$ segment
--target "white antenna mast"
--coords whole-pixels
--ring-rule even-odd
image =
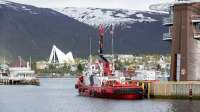
[[[90,60],[89,58],[90,64],[92,63],[92,59],[90,58],[92,58],[91,53],[91,46],[92,48],[91,44],[92,38],[90,36],[89,40],[90,38],[90,57],[89,55]]]
[[[31,55],[30,57],[30,70],[31,68],[31,62],[32,64]]]
[[[6,64],[5,57],[4,55],[3,60],[3,64],[5,65]]]
[[[21,56],[19,56],[20,64],[20,68],[21,66]]]

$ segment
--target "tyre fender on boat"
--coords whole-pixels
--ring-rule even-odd
[[[89,94],[91,97],[93,93],[92,94],[92,90],[91,91],[90,89]]]
[[[101,91],[101,94],[107,93],[106,92],[103,88]]]
[[[92,90],[90,90],[89,95],[92,96],[96,96],[97,94],[97,92]]]
[[[97,91],[93,91],[93,96],[98,96],[98,92]]]
[[[80,88],[78,91],[80,94],[82,92]]]
[[[78,84],[75,84],[75,89],[78,89]]]

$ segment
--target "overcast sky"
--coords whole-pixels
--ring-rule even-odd
[[[142,10],[148,10],[149,5],[154,4],[170,2],[171,2],[175,0],[7,0],[10,1],[31,5],[37,6],[37,7],[54,8],[74,7],[85,7],[102,8],[116,8],[125,9]]]

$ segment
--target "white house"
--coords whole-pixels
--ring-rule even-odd
[[[136,70],[135,73],[136,71],[136,76],[132,77],[133,80],[156,80],[156,71],[152,70]]]
[[[28,80],[35,79],[36,77],[35,71],[33,70],[31,70],[31,68],[30,63],[25,61],[19,56],[15,63],[10,64],[9,69],[9,77],[14,79],[17,80],[25,79]]]

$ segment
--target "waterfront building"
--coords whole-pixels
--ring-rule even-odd
[[[171,50],[171,75],[170,79],[173,80],[177,81],[182,80],[180,81],[193,80],[200,80],[200,51],[200,2],[193,0],[179,0],[174,3],[174,4],[170,6],[170,10],[169,12],[170,16],[168,18],[164,18],[163,25],[168,26],[169,28],[169,32],[163,34],[163,40],[171,42],[172,49]]]
[[[57,65],[66,64],[64,63],[69,64],[74,64],[75,62],[73,57],[72,52],[69,52],[66,54],[59,49],[54,45],[53,45],[51,53],[49,59],[48,64],[59,64]]]
[[[8,65],[4,64],[0,64],[0,79],[5,76],[8,76]]]
[[[8,76],[13,79],[18,80],[24,79],[29,80],[35,79],[36,77],[35,71],[31,70],[31,66],[29,62],[27,62],[24,60],[19,56],[17,60],[13,63],[12,62],[9,66],[9,74]]]
[[[132,77],[133,80],[156,80],[157,79],[156,76],[156,71],[154,70],[136,70],[135,72],[135,76]]]
[[[37,61],[36,64],[36,69],[39,70],[45,70],[43,69],[47,68],[47,61]]]

